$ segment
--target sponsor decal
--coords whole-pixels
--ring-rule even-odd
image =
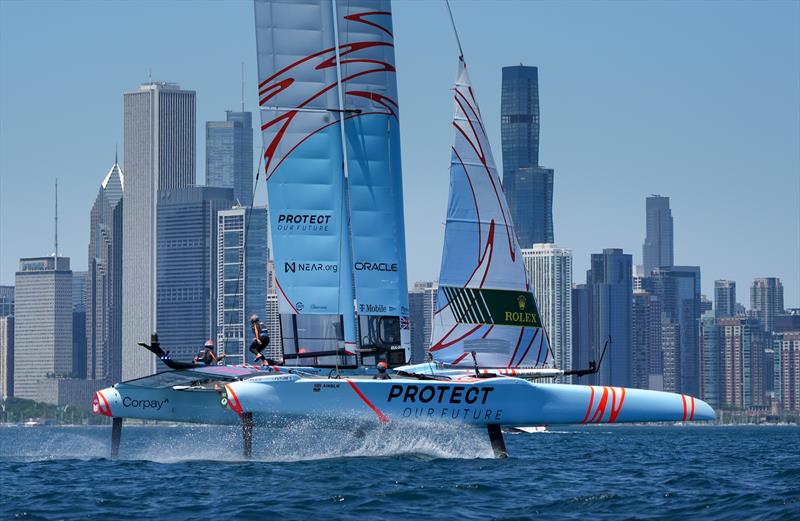
[[[125,407],[139,408],[144,410],[149,409],[161,410],[161,409],[166,402],[167,404],[169,400],[167,397],[163,400],[149,399],[151,400],[143,399],[137,399],[129,397],[124,397],[121,404]]]
[[[375,313],[384,314],[388,313],[388,309],[386,305],[380,304],[359,304],[359,313]]]
[[[301,301],[299,301],[295,303],[295,309],[299,310],[297,311],[302,311],[304,308],[305,307],[303,302]]]
[[[313,387],[313,392],[319,392],[324,389],[336,389],[340,388],[341,384],[339,383],[315,383]]]
[[[363,262],[359,261],[354,263],[354,271],[367,271],[390,272],[397,272],[398,268],[396,263],[374,262]]]
[[[328,232],[332,215],[314,214],[306,214],[300,213],[296,214],[288,213],[283,213],[278,215],[277,226],[277,230],[288,232]]]
[[[476,404],[485,405],[490,395],[494,391],[494,387],[488,386],[436,385],[400,385],[394,384],[389,390],[387,402],[397,400],[406,403],[423,403]]]
[[[311,272],[327,272],[338,273],[338,263],[300,262],[291,261],[293,262],[284,262],[284,273]]]
[[[465,288],[449,286],[440,286],[453,313],[457,322],[472,324],[487,324],[517,326],[538,327],[543,325],[532,293],[506,290]]]
[[[443,385],[392,385],[388,392],[387,403],[394,400],[413,405],[403,408],[402,414],[403,418],[441,418],[459,420],[497,421],[502,419],[503,409],[484,408],[495,387],[487,386]]]

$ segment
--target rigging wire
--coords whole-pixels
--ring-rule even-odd
[[[459,59],[463,62],[464,55],[459,36],[457,30],[450,4],[449,0],[445,0],[445,2],[448,12],[454,34],[455,36],[459,51]]]

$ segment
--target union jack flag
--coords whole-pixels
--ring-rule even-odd
[[[408,317],[404,316],[400,317],[400,325],[401,329],[409,329],[410,325]]]

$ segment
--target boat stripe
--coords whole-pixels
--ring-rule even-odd
[[[594,387],[590,385],[589,387],[591,391],[590,397],[590,401],[587,409],[586,414],[581,423],[586,423],[592,410],[593,403],[595,391],[594,392]]]
[[[687,407],[686,396],[682,394],[681,393],[681,397],[683,405],[683,414],[682,421],[686,421],[687,415]]]
[[[355,392],[362,400],[367,405],[375,412],[380,422],[384,423],[388,423],[388,419],[360,390],[355,384],[355,383],[348,379],[346,379],[347,382]]]
[[[243,414],[243,410],[237,396],[231,387],[227,384],[224,385],[229,395],[228,403],[231,409],[239,415],[241,416]]]
[[[105,404],[106,410],[105,408],[105,412],[102,407],[102,406],[99,407],[100,411],[103,415],[111,417],[112,415],[111,409],[109,404],[106,398],[102,393],[101,391],[97,391],[97,393],[102,399]]]
[[[695,399],[692,395],[691,397],[691,414],[689,420],[692,421],[693,421],[695,409]]]

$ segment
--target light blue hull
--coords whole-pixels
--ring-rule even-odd
[[[356,421],[398,422],[415,421],[455,422],[476,425],[497,424],[507,426],[555,424],[714,420],[714,410],[704,402],[689,396],[662,392],[615,387],[533,383],[522,379],[505,377],[480,379],[468,377],[453,381],[423,381],[412,379],[374,380],[348,379],[304,379],[288,374],[284,376],[268,376],[227,384],[226,389],[229,405],[238,413],[252,412],[254,420],[269,420],[276,417],[328,417],[335,420],[348,419]]]
[[[360,378],[306,378],[293,374],[274,374],[228,383],[215,389],[147,388],[122,384],[98,392],[95,398],[95,412],[117,417],[186,422],[234,424],[243,413],[252,413],[254,421],[270,422],[291,420],[295,418],[329,419],[336,422],[357,423],[425,421],[482,425],[524,426],[528,425],[715,420],[715,412],[706,402],[689,396],[671,393],[617,387],[538,383],[512,377],[478,378],[466,376],[450,381],[397,378],[389,380],[376,380]]]

